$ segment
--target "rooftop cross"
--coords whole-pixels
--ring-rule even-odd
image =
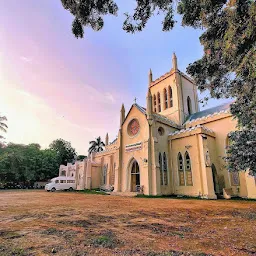
[[[134,101],[135,105],[136,103],[137,98],[135,96]]]

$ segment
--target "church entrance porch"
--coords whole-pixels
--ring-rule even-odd
[[[130,191],[133,192],[137,192],[140,187],[140,172],[138,162],[135,160],[134,160],[131,167],[131,186]]]

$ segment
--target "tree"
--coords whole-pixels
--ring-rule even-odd
[[[8,127],[5,122],[7,121],[7,118],[4,116],[0,116],[0,130],[4,132],[7,132],[7,129]]]
[[[228,166],[231,171],[245,170],[249,169],[250,174],[256,175],[256,151],[251,149],[256,146],[255,132],[256,128],[256,17],[256,0],[179,0],[175,1],[171,0],[150,0],[142,1],[136,0],[137,5],[132,15],[126,13],[126,19],[122,28],[127,32],[132,33],[143,30],[151,17],[155,14],[163,14],[164,18],[162,24],[163,31],[169,31],[175,26],[174,14],[176,10],[182,17],[182,25],[197,28],[203,28],[204,31],[200,37],[200,41],[204,48],[204,54],[202,58],[191,64],[187,69],[188,74],[192,76],[201,92],[208,90],[211,96],[215,98],[226,98],[230,97],[235,98],[235,102],[231,106],[231,113],[237,118],[239,130],[232,133],[231,138],[232,142],[229,148]],[[70,11],[74,18],[72,31],[77,38],[84,36],[84,28],[89,26],[96,30],[102,29],[104,24],[103,17],[106,15],[117,15],[118,11],[118,5],[112,0],[82,0],[78,1],[68,0],[61,0],[64,8]],[[235,159],[240,159],[239,165]],[[251,138],[248,144],[247,138]]]
[[[78,155],[76,159],[77,161],[81,161],[85,159],[86,158],[88,157],[84,155]]]
[[[32,185],[36,181],[47,180],[57,176],[59,168],[59,160],[57,152],[54,150],[49,149],[41,150],[40,145],[35,143],[27,145],[10,143],[5,147],[0,149],[0,183],[21,183],[24,185]]]
[[[62,139],[56,139],[58,140],[54,140],[50,145],[50,149],[54,150],[57,153],[58,159],[59,164],[63,164],[65,165],[69,162],[71,162],[75,160],[76,155],[77,155],[75,150],[71,145],[71,143],[66,141]]]
[[[230,134],[231,143],[228,149],[228,167],[229,171],[249,170],[251,175],[256,175],[256,153],[254,149],[256,145],[256,39],[256,5],[255,1],[245,0],[232,0],[228,1],[205,1],[199,7],[197,3],[190,1],[182,1],[179,11],[183,16],[183,24],[197,28],[201,26],[205,28],[205,32],[200,36],[200,41],[204,48],[204,54],[203,58],[189,65],[187,71],[194,79],[198,87],[202,91],[209,90],[212,97],[216,98],[227,97],[235,98],[235,102],[231,106],[231,113],[237,118],[239,130]],[[194,10],[192,13],[189,9]]]
[[[118,13],[118,7],[115,1],[111,0],[82,0],[78,1],[70,0],[61,0],[63,7],[67,10],[74,16],[74,20],[72,24],[72,31],[74,35],[78,38],[83,38],[84,34],[84,27],[91,27],[93,30],[98,31],[102,29],[104,25],[103,17],[107,15],[112,15],[116,16]],[[137,1],[137,6],[133,15],[129,15],[128,13],[125,13],[126,19],[123,25],[123,29],[128,32],[135,33],[133,32],[141,31],[145,27],[148,20],[155,14],[165,14],[163,22],[163,31],[167,31],[174,27],[174,9],[173,0],[148,0],[146,1]]]
[[[100,152],[104,150],[105,145],[103,141],[102,142],[100,135],[99,137],[94,140],[96,141],[91,141],[89,142],[91,145],[88,151],[89,153],[89,154],[93,152]]]
[[[7,121],[7,118],[4,116],[0,116],[0,131],[5,132],[7,132],[7,129],[8,127],[5,122]],[[0,148],[3,148],[5,146],[5,142],[1,142],[0,140]],[[1,135],[0,134],[0,139],[4,139],[5,138]]]
[[[46,150],[41,150],[42,162],[42,166],[40,171],[38,174],[38,179],[36,180],[47,180],[52,178],[58,176],[59,166],[58,156],[56,152],[56,151],[49,149],[44,149]]]

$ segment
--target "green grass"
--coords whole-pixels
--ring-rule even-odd
[[[205,200],[202,198],[197,197],[181,196],[179,197],[175,195],[159,195],[153,196],[155,195],[149,195],[140,194],[136,195],[136,197],[141,198],[153,198],[154,200],[154,198],[158,199],[156,198],[169,199],[190,199],[201,200]]]
[[[155,199],[159,198],[164,199],[175,199],[192,200],[217,200],[215,199],[208,199],[199,197],[185,196],[167,195],[156,195],[158,196],[150,195],[139,194],[135,196],[139,198],[151,198]],[[256,199],[250,199],[238,197],[233,197],[230,199],[227,200],[236,201],[256,201]],[[226,200],[228,199],[221,198],[216,199],[219,200]]]
[[[120,242],[116,237],[114,233],[110,230],[106,232],[94,239],[92,241],[91,245],[93,245],[95,247],[100,247],[112,249],[117,247],[120,243]]]
[[[109,195],[107,193],[99,190],[100,189],[94,189],[90,190],[88,189],[84,189],[86,190],[77,191],[75,192],[81,193],[88,194],[92,194],[105,195]]]

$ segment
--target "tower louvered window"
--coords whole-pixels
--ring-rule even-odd
[[[190,97],[188,95],[187,99],[187,103],[188,113],[190,116],[192,113],[192,106]]]
[[[173,107],[173,96],[172,89],[169,85],[169,107]]]
[[[164,89],[164,101],[165,109],[169,108],[168,107],[168,98],[167,91],[168,90]]]
[[[160,94],[159,91],[157,95],[158,101],[158,112],[161,112],[161,101]]]

